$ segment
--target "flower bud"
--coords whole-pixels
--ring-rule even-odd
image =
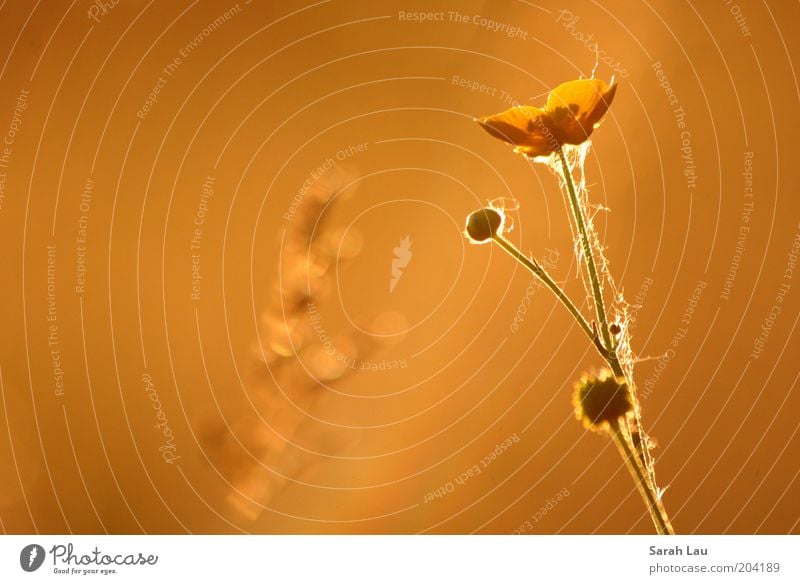
[[[492,208],[484,208],[469,214],[466,225],[466,233],[472,242],[477,243],[484,243],[491,240],[502,228],[504,217],[500,211]]]

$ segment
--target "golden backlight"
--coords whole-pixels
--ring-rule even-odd
[[[625,322],[637,394],[665,504],[676,533],[799,533],[800,514],[800,367],[800,205],[794,172],[800,158],[797,3],[753,3],[453,1],[279,1],[7,0],[0,3],[0,212],[3,272],[0,378],[0,530],[15,533],[654,533],[651,517],[609,433],[590,433],[575,417],[573,394],[576,381],[606,382],[597,348],[549,289],[497,245],[472,245],[464,233],[467,215],[486,206],[502,210],[504,238],[544,268],[590,323],[595,317],[581,278],[583,256],[562,185],[557,148],[569,146],[578,190],[589,194],[584,207],[617,288],[605,288],[606,301],[628,307]]]

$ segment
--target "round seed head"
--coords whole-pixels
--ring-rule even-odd
[[[619,423],[619,419],[634,410],[628,385],[623,378],[616,378],[609,370],[602,370],[598,375],[585,374],[575,385],[575,392],[573,398],[576,417],[581,420],[586,428],[599,432]]]

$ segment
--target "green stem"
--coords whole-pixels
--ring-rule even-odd
[[[674,531],[664,508],[659,499],[655,488],[641,465],[640,459],[631,447],[626,436],[621,431],[619,423],[615,423],[609,428],[609,432],[626,464],[650,513],[652,519],[659,535],[674,535]]]
[[[551,290],[572,315],[590,340],[594,341],[595,335],[589,324],[579,310],[564,292],[561,288],[539,264],[522,253],[510,242],[500,235],[496,234],[492,239],[497,243],[510,255],[537,277]]]
[[[593,298],[603,344],[609,354],[605,357],[616,376],[624,377],[624,373],[613,349],[607,318],[605,306],[591,244],[589,240],[583,213],[575,191],[571,173],[563,148],[559,148],[558,153],[561,161],[563,174],[567,187],[571,209],[577,225],[585,262],[590,282]]]

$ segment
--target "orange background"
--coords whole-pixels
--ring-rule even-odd
[[[599,44],[598,78],[618,77],[619,91],[586,161],[587,182],[613,275],[636,311],[633,348],[644,360],[636,366],[646,425],[656,441],[657,472],[676,530],[683,533],[797,533],[800,514],[797,362],[800,272],[786,271],[800,222],[794,167],[798,158],[798,39],[791,26],[800,16],[796,3],[550,2],[186,2],[36,2],[8,0],[0,4],[0,140],[11,137],[0,206],[3,266],[0,430],[0,525],[5,532],[514,533],[652,533],[652,525],[613,444],[576,423],[570,404],[573,381],[601,363],[576,326],[545,290],[536,290],[516,333],[511,327],[531,279],[495,246],[470,246],[460,233],[467,213],[502,197],[514,225],[509,237],[535,258],[552,260],[552,273],[574,297],[580,293],[569,225],[556,177],[543,165],[531,165],[471,121],[519,102],[542,105],[549,88],[593,72]],[[283,245],[314,220],[312,198],[336,192],[318,231],[334,258],[307,266],[301,248]],[[279,289],[313,282],[317,329],[308,310],[295,317],[289,346]],[[320,348],[326,334],[339,352],[377,369],[342,374]],[[192,299],[192,236],[200,203],[206,205],[199,246],[200,299]],[[674,108],[683,107],[696,182],[688,181]],[[390,293],[393,251],[409,235],[411,260]],[[77,290],[80,215],[86,215],[85,290]],[[758,358],[751,355],[783,284],[789,284]],[[332,159],[299,200],[296,217],[284,218],[303,183]],[[745,157],[752,151],[752,211],[746,215]],[[154,426],[165,419],[172,433],[170,464],[164,457],[165,436]],[[337,263],[339,235],[360,254]],[[653,64],[658,62],[678,102],[671,105]],[[698,283],[705,284],[686,327],[682,322]],[[51,293],[48,306],[48,245],[55,246]],[[436,12],[440,20],[409,21],[404,13]],[[54,349],[64,377],[63,393],[56,390]],[[485,466],[480,461],[511,437],[511,444]],[[161,85],[151,109],[137,117],[157,83]],[[93,182],[88,210],[80,201],[88,180]],[[380,371],[377,364],[404,360],[405,366]],[[736,252],[742,224],[748,228],[741,253]],[[213,195],[202,196],[207,177],[213,177]]]

